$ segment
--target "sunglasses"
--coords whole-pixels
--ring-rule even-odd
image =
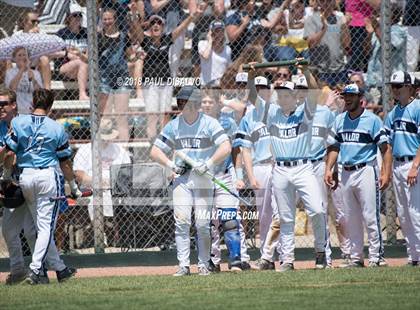
[[[406,85],[404,84],[392,84],[391,87],[396,89],[400,89]]]
[[[0,101],[0,107],[3,107],[10,104],[10,101]]]
[[[35,20],[30,20],[31,24],[34,25],[39,24],[39,20],[37,19]]]
[[[276,78],[288,78],[289,76],[289,74],[284,73],[280,73],[276,75]]]
[[[157,19],[153,20],[150,24],[152,25],[156,24],[161,25],[163,25],[163,22]]]

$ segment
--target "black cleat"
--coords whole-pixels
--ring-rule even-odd
[[[69,279],[74,276],[77,272],[78,271],[74,268],[70,267],[67,267],[61,271],[56,271],[57,279],[60,283],[65,281]]]
[[[252,269],[251,268],[251,264],[250,266],[249,262],[245,261],[241,263],[242,267],[243,272],[244,271]]]
[[[21,283],[26,284],[32,285],[45,284],[49,284],[49,279],[47,275],[38,275],[36,274],[32,271],[30,271],[23,282]]]
[[[326,256],[325,252],[318,252],[317,254],[316,252],[316,257],[315,268],[318,269],[324,269],[326,268],[328,264],[327,263]]]
[[[214,264],[212,260],[209,260],[209,265],[208,270],[212,273],[217,273],[221,272],[220,264]]]

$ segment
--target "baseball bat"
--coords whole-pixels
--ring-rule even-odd
[[[63,199],[71,198],[71,196],[67,196],[63,195],[63,196],[52,197],[50,198],[50,202],[56,201],[59,200],[65,200]],[[87,190],[86,190],[82,192],[82,196],[80,198],[84,197],[88,197],[93,195],[93,191],[89,189]]]
[[[223,182],[219,180],[213,175],[209,172],[208,171],[204,174],[209,178],[210,178],[213,183],[217,185],[228,193],[236,198],[244,204],[249,207],[253,205],[245,199],[241,197],[236,193],[230,190]],[[194,168],[198,166],[198,163],[196,162],[187,155],[181,151],[176,151],[174,154],[180,158],[189,165]]]
[[[302,60],[294,60],[280,61],[257,63],[253,65],[255,69],[263,68],[278,67],[282,66],[299,65],[308,65],[310,64],[309,60],[304,59]],[[252,67],[248,64],[244,64],[243,66],[243,70],[246,71],[250,69]]]

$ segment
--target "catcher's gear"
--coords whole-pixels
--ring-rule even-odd
[[[3,207],[12,209],[15,208],[22,206],[25,201],[22,191],[19,185],[10,180],[3,180],[1,181],[0,182],[0,203]]]

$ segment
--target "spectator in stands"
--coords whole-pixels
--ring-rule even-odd
[[[313,66],[314,64],[319,72],[318,78],[332,85],[341,82],[345,82],[347,79],[345,67],[345,52],[350,46],[350,35],[348,27],[349,18],[344,17],[342,13],[334,10],[336,5],[334,1],[326,0],[317,0],[320,9],[316,11],[305,21],[304,36],[308,41],[310,58]]]
[[[227,36],[229,40],[232,51],[232,59],[236,60],[239,56],[244,48],[250,43],[252,43],[252,38],[250,33],[254,27],[260,25],[269,30],[273,27],[276,22],[276,18],[271,22],[265,19],[260,19],[260,17],[255,14],[255,4],[254,0],[232,0],[231,11],[228,12],[225,20]]]
[[[5,82],[5,86],[16,92],[18,109],[19,114],[30,114],[32,110],[33,91],[43,87],[41,75],[37,70],[31,69],[29,56],[27,50],[22,47],[17,47],[12,54],[13,60],[16,64],[16,67],[11,68],[6,71]]]
[[[102,118],[100,125],[100,134],[102,142],[100,154],[102,166],[102,177],[103,201],[103,212],[106,222],[112,222],[113,212],[113,208],[111,194],[111,186],[110,173],[112,165],[131,164],[131,155],[123,147],[113,142],[119,135],[118,129],[117,131],[111,118]],[[81,146],[75,154],[73,167],[76,179],[80,187],[92,188],[92,146],[90,142]],[[89,214],[92,221],[93,219],[93,202],[91,198],[89,205]],[[112,230],[105,232],[108,239],[108,242],[114,235]]]
[[[14,33],[17,35],[21,32],[28,33],[39,33],[39,16],[37,11],[27,11],[20,16],[18,20],[18,32]],[[31,63],[31,68],[37,68],[40,72],[42,77],[43,83],[43,88],[47,89],[51,89],[51,73],[50,60],[48,56],[42,56],[37,59]]]
[[[207,36],[207,40],[200,41],[198,45],[198,49],[200,56],[201,73],[200,77],[202,86],[220,86],[220,80],[227,68],[231,63],[231,50],[225,41],[225,27],[223,21],[213,21],[210,26],[210,28]]]
[[[284,1],[282,6],[286,7],[289,2],[290,4],[288,7],[280,17],[278,22],[274,28],[275,33],[273,36],[273,44],[268,51],[265,51],[266,58],[270,61],[290,60],[299,57],[309,58],[308,44],[304,37],[305,6],[302,0],[295,0],[291,1]]]
[[[171,111],[172,94],[173,88],[171,84],[169,84],[171,76],[171,71],[169,61],[169,50],[171,46],[179,36],[183,33],[190,23],[196,20],[202,15],[205,7],[199,7],[195,13],[191,14],[177,27],[169,35],[163,32],[165,23],[164,19],[158,15],[154,15],[149,18],[149,35],[144,36],[141,45],[146,54],[144,62],[143,75],[143,86],[145,103],[147,112],[152,113],[158,112],[163,113]],[[147,136],[152,140],[156,135],[159,118],[161,127],[169,120],[168,116],[164,118],[159,115],[153,114],[148,116],[147,127]]]
[[[99,60],[99,68],[101,80],[100,89],[100,108],[102,113],[111,113],[113,112],[124,113],[128,112],[128,105],[131,88],[133,85],[129,83],[129,74],[126,53],[129,52],[131,45],[142,41],[143,35],[139,19],[134,19],[130,24],[130,29],[127,31],[122,31],[117,27],[116,18],[116,12],[112,9],[105,9],[102,14],[102,30],[98,36]],[[120,134],[119,138],[127,141],[129,137],[128,119],[127,115],[122,114],[116,118]]]
[[[348,67],[353,70],[360,71],[366,71],[369,54],[365,46],[369,46],[369,37],[365,27],[365,19],[371,17],[374,9],[379,9],[380,5],[380,0],[345,0],[345,12],[347,16],[350,16],[351,20],[349,24],[349,30],[351,38],[350,50],[351,54]]]
[[[420,6],[418,0],[405,0],[406,4],[404,10],[403,25],[407,27],[408,32],[407,43],[407,71],[411,72],[418,71],[419,52],[420,44]]]
[[[69,14],[65,20],[66,27],[61,29],[57,32],[57,36],[61,37],[66,43],[69,48],[67,49],[63,58],[58,58],[55,63],[56,70],[67,78],[76,79],[78,83],[79,91],[79,100],[88,100],[89,98],[86,91],[88,78],[88,65],[87,63],[88,55],[87,51],[88,45],[87,29],[81,27],[82,13],[77,11]]]
[[[368,33],[372,35],[371,42],[371,57],[368,64],[367,76],[366,83],[368,88],[375,88],[382,87],[382,70],[381,47],[381,31],[379,21],[377,17],[373,17],[366,20],[366,28]],[[401,8],[397,5],[391,5],[392,14],[391,23],[392,23],[391,30],[391,44],[392,48],[391,67],[392,72],[399,71],[406,71],[407,67],[406,51],[407,41],[407,29],[399,24],[402,12]]]

